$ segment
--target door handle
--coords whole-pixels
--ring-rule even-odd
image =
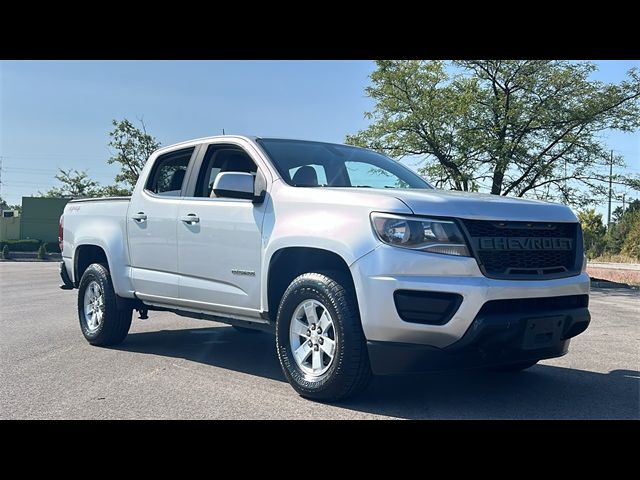
[[[181,221],[186,223],[188,224],[199,223],[200,219],[199,218],[196,214],[191,213],[189,214],[181,217]]]
[[[131,218],[135,221],[139,223],[141,223],[147,220],[147,215],[143,212],[139,212],[137,213],[132,215]]]

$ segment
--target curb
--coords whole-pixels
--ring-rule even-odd
[[[626,289],[637,290],[639,287],[631,285],[624,283],[613,282],[601,279],[593,278],[591,280],[591,287],[596,288],[621,288]]]

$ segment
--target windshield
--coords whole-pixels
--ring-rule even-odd
[[[373,151],[342,145],[317,142],[266,138],[257,140],[269,156],[283,179],[292,186],[305,187],[351,187],[374,188],[412,188],[427,189],[432,188],[428,183],[410,169],[391,159]]]

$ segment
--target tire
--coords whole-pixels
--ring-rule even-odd
[[[294,279],[285,292],[279,306],[276,323],[276,340],[277,354],[285,376],[294,389],[303,397],[314,400],[328,402],[340,400],[356,395],[366,388],[372,376],[364,334],[362,330],[357,303],[354,292],[350,291],[348,281],[335,274],[329,276],[319,273],[306,273]],[[313,343],[306,361],[308,365],[302,365],[294,356],[294,352],[298,350],[300,356],[304,357],[303,344],[310,345],[309,341]],[[308,330],[300,334],[291,332],[290,328],[297,312],[304,316],[293,326],[302,325]],[[315,334],[310,331],[313,327],[305,306],[318,318]],[[320,325],[330,325],[323,334],[321,341]],[[309,372],[315,368],[318,353],[320,351],[317,372]],[[333,353],[332,358],[326,353],[330,349]],[[296,348],[297,340],[301,344]],[[325,310],[329,316],[324,315]]]
[[[233,325],[231,326],[238,332],[244,334],[251,334],[262,333],[261,330],[244,327]]]
[[[108,268],[101,264],[93,263],[85,271],[80,282],[78,297],[78,311],[80,326],[85,339],[92,345],[101,346],[113,346],[121,343],[127,335],[131,324],[132,308],[118,309],[116,301],[116,296]],[[98,298],[94,303],[96,312],[89,315],[86,310],[85,297],[96,298],[90,293],[86,293],[89,288],[102,294],[102,299]]]
[[[538,361],[528,361],[526,362],[521,362],[510,364],[495,366],[489,369],[495,372],[501,372],[505,373],[512,372],[519,372],[527,369],[537,364]]]

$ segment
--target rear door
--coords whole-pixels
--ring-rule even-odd
[[[260,307],[260,288],[262,249],[262,224],[269,202],[255,203],[248,199],[217,198],[210,190],[219,172],[244,172],[256,174],[261,160],[239,144],[226,141],[202,146],[202,159],[197,162],[192,175],[193,180],[188,193],[178,210],[177,230],[180,283],[179,293],[184,306],[197,309],[243,316],[255,317]],[[262,166],[260,175],[266,175],[266,169]],[[196,222],[188,221],[195,217]]]
[[[151,169],[143,189],[132,196],[127,219],[127,226],[133,285],[136,292],[141,299],[163,303],[168,299],[176,299],[178,295],[178,281],[176,223],[178,211],[187,177],[187,169],[194,154],[195,146],[170,152],[157,157]]]

